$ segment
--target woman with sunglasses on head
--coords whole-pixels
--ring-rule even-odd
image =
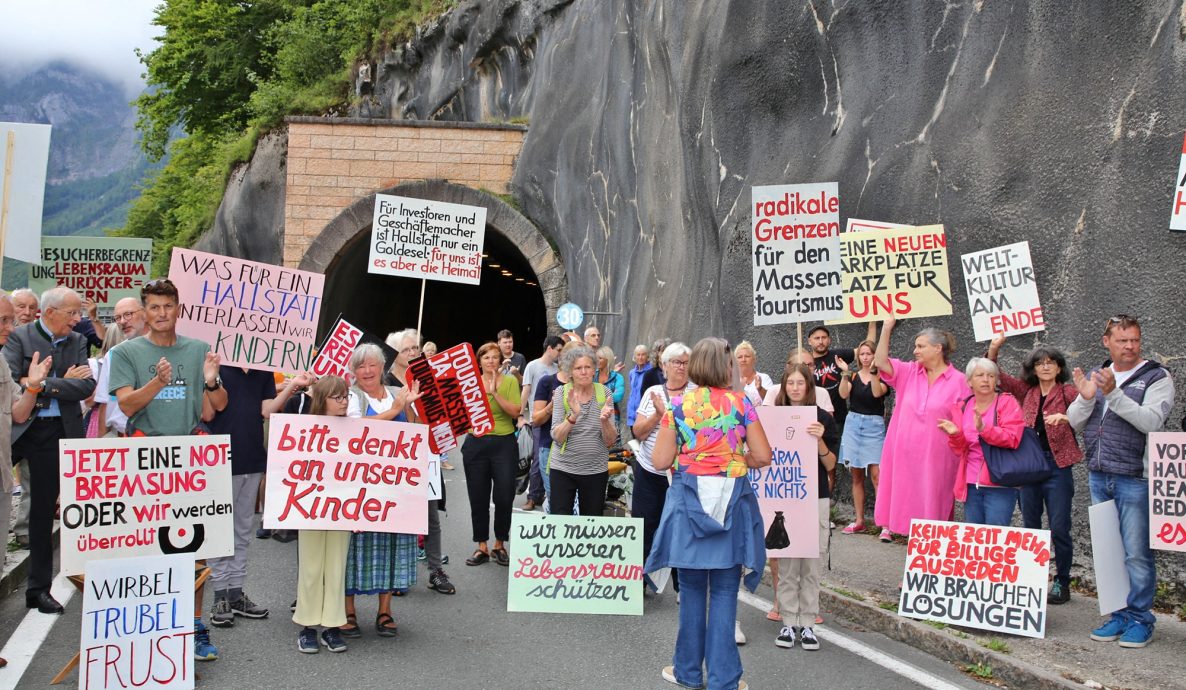
[[[347,555],[352,536],[350,531],[318,530],[299,530],[297,599],[294,607],[293,622],[303,627],[298,637],[298,651],[309,654],[317,653],[322,645],[332,652],[343,652],[347,649],[339,629],[347,623],[345,600],[345,576]],[[349,397],[346,381],[338,376],[326,376],[314,383],[309,392],[311,400],[308,414],[341,417],[346,415]],[[324,626],[320,637],[314,626]]]
[[[1082,460],[1083,455],[1067,416],[1067,408],[1078,396],[1078,388],[1071,382],[1071,373],[1062,352],[1055,348],[1038,347],[1029,353],[1022,365],[1021,378],[1015,378],[1001,370],[999,383],[1002,390],[1014,396],[1021,404],[1025,425],[1034,429],[1043,450],[1058,469],[1044,483],[1022,486],[1020,500],[1024,526],[1040,530],[1044,511],[1047,516],[1055,553],[1056,574],[1047,596],[1049,604],[1064,604],[1070,599],[1070,569],[1073,559],[1073,541],[1071,535],[1071,509],[1074,492],[1073,466]],[[1002,335],[994,338],[988,349],[987,358],[995,362],[1006,338]]]
[[[864,531],[865,501],[866,496],[864,480],[867,472],[876,492],[879,482],[879,466],[885,438],[885,399],[889,388],[882,382],[873,361],[876,344],[868,339],[859,344],[855,351],[857,367],[855,372],[843,359],[837,358],[836,362],[841,371],[840,396],[848,402],[848,412],[840,446],[840,461],[849,468],[856,520],[842,530],[844,534],[856,534]]]

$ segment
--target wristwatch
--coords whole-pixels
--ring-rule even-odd
[[[217,376],[213,385],[205,384],[205,390],[211,392],[215,391],[222,387],[222,382],[220,376]]]

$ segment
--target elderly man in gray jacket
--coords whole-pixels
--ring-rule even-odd
[[[58,287],[44,292],[41,301],[42,314],[40,318],[13,331],[2,349],[11,377],[26,385],[25,375],[34,361],[52,358],[51,374],[36,386],[26,386],[29,391],[37,394],[34,414],[30,420],[12,427],[12,452],[28,460],[30,472],[31,503],[29,528],[30,546],[29,574],[26,586],[26,605],[43,613],[61,613],[64,609],[50,594],[53,572],[52,524],[59,491],[58,441],[63,438],[79,438],[85,436],[80,403],[94,392],[95,382],[87,365],[87,344],[85,338],[72,330],[81,317],[83,300],[70,288]]]
[[[36,394],[15,383],[6,367],[0,367],[0,471],[0,535],[7,535],[11,513],[12,475],[7,469],[12,464],[11,447],[11,430],[13,421],[19,423],[26,421],[34,408]],[[6,343],[14,327],[14,307],[10,296],[0,293],[0,347]],[[35,388],[41,385],[52,363],[51,359],[35,362],[28,373],[27,379]],[[0,657],[0,667],[6,666],[7,661]]]

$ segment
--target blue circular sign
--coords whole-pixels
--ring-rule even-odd
[[[566,303],[557,308],[557,321],[561,328],[568,330],[573,330],[579,327],[583,321],[584,317],[584,312],[579,306],[573,303]]]

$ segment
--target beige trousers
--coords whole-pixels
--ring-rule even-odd
[[[298,625],[309,626],[339,627],[346,623],[345,604],[345,578],[346,560],[351,533],[347,531],[299,530],[297,605],[292,621]]]
[[[779,580],[776,594],[784,626],[791,627],[813,627],[819,612],[819,596],[821,561],[827,550],[830,521],[830,499],[824,498],[818,500],[818,522],[820,546],[820,558],[790,558],[778,559]]]

